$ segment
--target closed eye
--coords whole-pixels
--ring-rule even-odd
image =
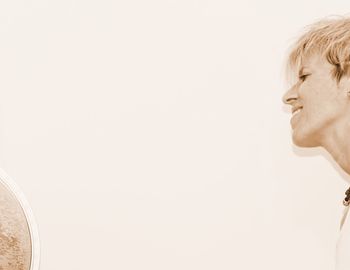
[[[299,77],[299,78],[302,82],[305,81],[308,76],[312,74],[305,74],[300,76]]]

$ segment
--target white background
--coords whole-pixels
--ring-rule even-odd
[[[324,16],[350,12],[350,1],[297,1],[162,0],[137,1],[75,0],[47,1],[12,0],[0,2],[0,165],[18,184],[26,196],[36,217],[41,238],[41,269],[59,270],[94,269],[152,270],[261,269],[280,270],[311,269],[328,270],[334,267],[335,248],[347,178],[323,149],[301,149],[292,146],[290,130],[290,110],[281,103],[283,93],[287,90],[283,75],[283,64],[288,47],[304,26]]]

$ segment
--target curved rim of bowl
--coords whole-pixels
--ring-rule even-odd
[[[40,262],[40,242],[37,224],[36,224],[34,216],[30,207],[24,195],[18,186],[9,176],[4,170],[0,168],[0,181],[9,191],[13,193],[14,196],[18,201],[24,213],[28,226],[30,234],[31,242],[31,257],[30,270],[38,270]]]

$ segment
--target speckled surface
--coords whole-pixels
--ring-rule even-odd
[[[19,203],[11,192],[4,186],[0,182],[0,270],[29,270],[31,261],[31,241],[29,227],[24,213]]]

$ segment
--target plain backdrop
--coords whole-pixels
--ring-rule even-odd
[[[59,270],[80,269],[166,270],[259,269],[280,270],[311,269],[328,270],[334,267],[335,248],[343,208],[342,201],[350,179],[342,173],[329,155],[321,149],[303,149],[292,146],[289,109],[282,104],[282,96],[287,89],[283,71],[286,52],[304,26],[325,16],[350,12],[349,1],[306,1],[152,0],[147,1],[67,0],[55,1],[33,0],[15,0],[0,2],[0,165],[20,187],[30,204],[38,224],[41,241],[41,269]]]

